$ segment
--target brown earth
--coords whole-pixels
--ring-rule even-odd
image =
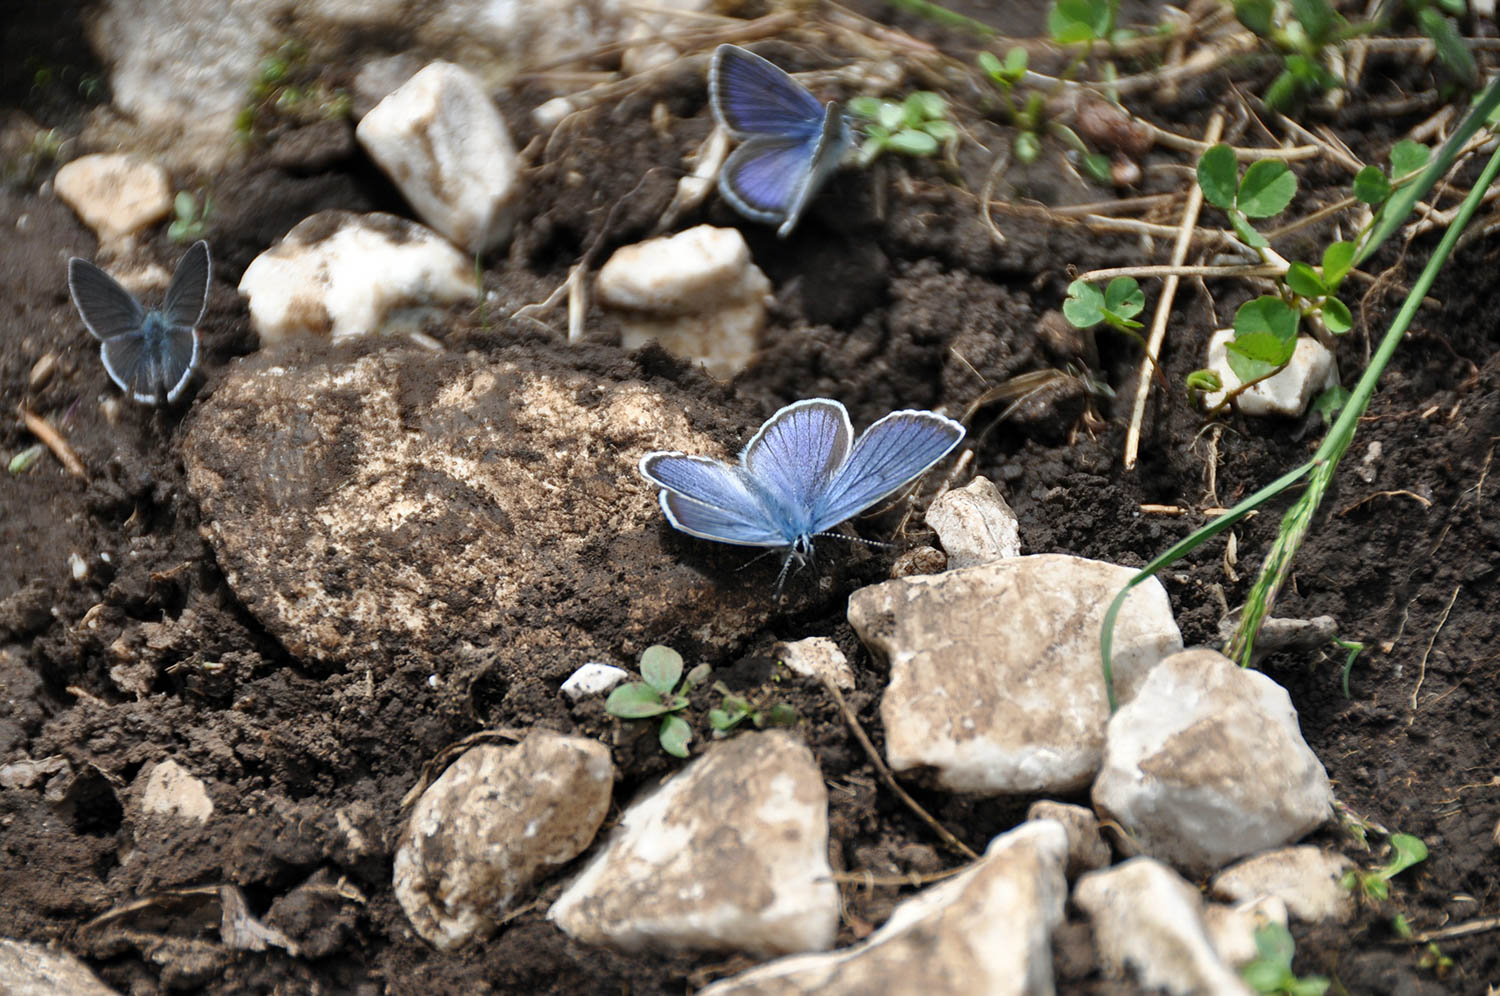
[[[0,204],[0,412],[25,406],[48,417],[84,459],[86,482],[46,455],[30,472],[0,476],[0,763],[62,754],[72,779],[0,791],[0,936],[62,943],[122,991],[490,993],[680,992],[746,966],[745,959],[622,956],[573,944],[543,919],[561,878],[547,882],[536,905],[475,951],[439,956],[413,935],[391,893],[391,854],[403,796],[441,747],[486,727],[543,724],[615,742],[619,799],[675,768],[647,737],[619,736],[597,701],[573,705],[542,682],[512,686],[503,672],[481,669],[438,711],[408,693],[428,672],[399,663],[369,691],[366,674],[295,659],[234,596],[207,541],[180,462],[185,418],[256,341],[234,287],[252,257],[308,213],[323,208],[406,210],[336,126],[316,137],[287,130],[210,184],[221,207],[208,229],[216,264],[197,396],[167,412],[99,402],[117,396],[66,296],[65,259],[95,253],[93,237],[42,187],[52,166],[7,171]],[[1364,642],[1346,699],[1334,647],[1271,655],[1261,666],[1291,691],[1306,735],[1350,811],[1428,843],[1430,859],[1396,879],[1391,900],[1346,927],[1296,928],[1299,972],[1328,974],[1349,993],[1481,993],[1500,982],[1500,945],[1493,930],[1441,942],[1454,967],[1440,981],[1390,929],[1396,912],[1424,931],[1500,912],[1496,690],[1500,518],[1488,474],[1500,432],[1500,317],[1489,300],[1497,246],[1489,237],[1469,243],[1445,271],[1386,375],[1276,610],[1282,617],[1334,616],[1342,636]],[[685,400],[733,448],[782,403],[825,394],[845,401],[858,427],[900,406],[963,410],[986,388],[1023,372],[1094,359],[1085,344],[1038,336],[1075,270],[1143,261],[1136,241],[998,213],[1008,243],[997,247],[976,208],[989,158],[971,151],[955,165],[902,161],[837,177],[790,240],[739,220],[714,197],[695,220],[741,226],[779,293],[764,359],[726,388],[655,349],[625,354],[611,320],[592,312],[582,347],[561,346],[562,314],[549,327],[458,310],[432,332],[452,350],[531,355],[538,369],[644,381]],[[974,470],[997,481],[1018,514],[1027,552],[1065,552],[1139,566],[1203,521],[1142,511],[1143,503],[1196,509],[1232,503],[1305,460],[1321,438],[1322,421],[1226,419],[1209,431],[1179,385],[1248,290],[1225,281],[1181,292],[1137,469],[1121,470],[1120,452],[1140,347],[1101,333],[1090,375],[1116,389],[1111,401],[1066,378],[998,424],[999,404],[974,416]],[[577,259],[647,237],[670,196],[680,158],[710,127],[699,66],[581,118],[536,161],[528,210],[507,258],[486,260],[485,280],[510,308],[545,297]],[[778,692],[798,713],[829,784],[835,866],[881,874],[934,871],[957,863],[884,788],[818,687],[785,681]],[[842,618],[844,597],[885,570],[886,556],[853,560],[831,590],[804,583],[764,630],[738,646],[675,644],[736,688],[760,686],[777,639],[830,634],[852,658],[860,688],[849,698],[878,745],[881,673]],[[1279,517],[1265,512],[1236,530],[1237,567],[1221,539],[1164,574],[1188,644],[1214,642],[1222,605],[1242,602]],[[125,918],[134,932],[79,929],[92,918],[144,896],[219,882],[239,885],[252,911],[298,940],[306,956],[223,950],[213,915],[152,909]],[[216,818],[200,832],[133,817],[129,785],[145,766],[171,756],[210,783]],[[1365,102],[1432,83],[1407,66],[1372,64],[1363,91],[1326,123],[1368,162],[1418,119],[1369,115]],[[1363,298],[1339,360],[1348,385],[1431,246],[1430,238],[1384,252],[1370,271],[1391,268],[1386,287]],[[972,800],[918,792],[921,801],[974,848],[1021,819],[1026,800]],[[1,102],[71,134],[87,106],[78,96],[7,69]],[[1008,173],[1001,194],[1051,204],[1103,199],[1109,192],[1066,181],[1054,161]],[[677,538],[662,523],[655,556],[692,558],[732,584],[772,583],[775,571]],[[1217,75],[1169,104],[1142,102],[1131,109],[1178,133],[1196,134],[1229,78]],[[1058,937],[1060,992],[1129,992],[1098,977],[1081,922]],[[845,887],[844,944],[878,924],[902,890]],[[1302,172],[1301,210],[1342,197],[1347,176],[1316,164]],[[35,441],[9,413],[0,422],[0,450],[7,458]],[[580,610],[598,646],[626,645],[614,619]],[[506,116],[527,142],[533,93],[503,97]],[[1315,838],[1370,866],[1378,859],[1332,828]],[[59,44],[48,54],[75,75],[93,71],[83,50]],[[801,49],[775,42],[762,51],[794,68],[817,62]],[[32,366],[51,351],[59,366],[44,387],[28,387]],[[1277,246],[1291,258],[1310,258],[1323,231]],[[1145,191],[1176,189],[1182,172],[1148,170]],[[535,673],[566,675],[579,661],[558,650]],[[143,252],[168,266],[180,251],[160,234]],[[981,138],[1005,141],[1005,128],[963,112]],[[1035,9],[1019,26],[977,10],[1016,35],[1041,30]],[[862,524],[862,535],[891,539],[896,516]],[[14,66],[33,31],[17,31],[3,52]],[[702,693],[687,716],[701,731],[710,696]],[[340,819],[360,828],[369,846],[351,849]],[[139,694],[122,694],[118,668],[130,669]],[[651,127],[657,101],[670,113],[671,128]],[[345,349],[346,357],[400,345],[368,343]],[[1158,151],[1146,163],[1186,162]]]

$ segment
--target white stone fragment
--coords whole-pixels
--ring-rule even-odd
[[[204,783],[175,761],[167,759],[152,766],[145,779],[139,804],[143,813],[167,816],[199,823],[207,823],[213,812],[214,806]]]
[[[476,290],[471,261],[449,243],[416,223],[384,213],[357,214],[345,211],[324,211],[305,219],[250,264],[240,281],[239,293],[248,299],[251,322],[264,346],[301,335],[330,336],[335,341],[378,332],[398,318],[398,310],[447,305],[476,298]]]
[[[535,729],[516,747],[482,745],[469,749],[424,792],[414,808],[394,858],[394,891],[411,924],[423,938],[442,950],[452,950],[491,933],[500,917],[543,875],[572,859],[591,843],[609,808],[615,771],[608,749],[596,741]]]
[[[621,312],[622,344],[634,349],[654,340],[676,355],[702,362],[712,375],[726,380],[746,367],[759,348],[771,289],[770,281],[751,260],[749,249],[738,229],[702,225],[674,235],[619,248],[599,271],[596,287],[600,304]]]
[[[827,949],[833,942],[839,915],[839,898],[827,857],[827,795],[820,771],[807,747],[788,732],[747,733],[716,744],[647,797],[632,804],[622,815],[617,833],[553,905],[547,917],[578,941],[634,952],[645,950],[725,950],[764,955]]]
[[[75,159],[59,168],[54,180],[54,191],[104,243],[114,243],[164,219],[172,210],[172,196],[166,171],[158,164],[125,154],[93,154]]]
[[[1333,354],[1315,339],[1304,336],[1298,338],[1292,358],[1284,369],[1240,394],[1234,403],[1242,414],[1254,416],[1273,414],[1289,416],[1300,416],[1314,397],[1340,382]],[[1209,342],[1206,366],[1218,374],[1224,390],[1204,395],[1206,409],[1212,409],[1222,402],[1226,393],[1238,388],[1242,383],[1227,363],[1226,344],[1236,336],[1232,328],[1214,332]]]
[[[982,858],[953,879],[931,887],[898,904],[885,924],[865,941],[850,948],[824,954],[794,955],[753,969],[703,989],[699,996],[863,996],[874,993],[938,996],[1050,996],[1054,991],[1049,934],[1062,921],[1067,888],[1063,870],[1067,847],[1063,828],[1049,820],[1026,823],[992,841]]]
[[[89,572],[87,563],[80,554],[75,551],[69,554],[68,562],[73,579],[80,582],[87,578]]]
[[[356,127],[356,137],[428,225],[471,254],[490,250],[511,237],[520,173],[519,159],[502,117],[478,78],[457,64],[435,61],[418,72],[368,112]]]
[[[117,991],[102,983],[85,962],[66,950],[48,945],[5,938],[0,940],[0,990],[8,996],[117,996]]]
[[[626,5],[622,22],[621,39],[627,46],[621,56],[622,69],[628,74],[635,74],[668,65],[682,56],[679,50],[664,38],[672,37],[674,26],[682,23],[682,13],[713,13],[713,0],[660,0],[650,5]]]
[[[1248,996],[1252,991],[1220,957],[1207,934],[1200,893],[1165,865],[1142,856],[1112,868],[1083,875],[1073,890],[1073,903],[1090,917],[1101,964],[1110,976],[1123,979],[1130,971],[1144,989],[1188,996]]]
[[[1212,881],[1211,892],[1217,898],[1243,903],[1264,896],[1272,896],[1284,902],[1288,911],[1299,920],[1315,923],[1329,921],[1344,923],[1352,919],[1356,911],[1355,893],[1339,884],[1345,872],[1353,868],[1353,862],[1341,855],[1310,844],[1274,850],[1245,859],[1219,873]]]
[[[1237,970],[1260,955],[1255,939],[1256,932],[1268,924],[1275,923],[1285,927],[1288,922],[1288,909],[1282,901],[1272,896],[1262,896],[1257,899],[1234,906],[1212,903],[1204,904],[1205,926],[1214,948],[1225,963]]]
[[[1018,518],[993,483],[983,476],[978,476],[963,488],[950,490],[932,502],[925,516],[926,523],[936,531],[948,558],[950,569],[972,566],[1021,555]]]
[[[810,637],[798,641],[777,643],[771,652],[793,672],[803,676],[826,681],[842,691],[855,689],[854,675],[846,657],[832,640],[825,637]]]
[[[571,699],[576,701],[588,697],[602,694],[609,691],[628,677],[628,672],[622,668],[597,662],[589,662],[578,668],[561,686],[561,691]]]
[[[1295,841],[1331,816],[1333,797],[1326,771],[1301,736],[1295,711],[1285,690],[1264,674],[1239,667],[1218,652],[1198,648],[1170,656],[1153,669],[1134,696],[1110,719],[1103,767],[1093,787],[1093,803],[1100,815],[1117,821],[1146,852],[1192,874],[1209,874],[1240,857]]]
[[[954,791],[983,794],[1077,791],[1090,783],[1100,764],[1109,709],[1101,673],[1099,635],[1104,611],[1135,570],[1070,556],[1049,554],[1011,558],[940,574],[892,580],[857,591],[849,598],[848,619],[868,648],[890,661],[890,681],[881,705],[888,763],[898,772],[928,771],[939,786]],[[1125,604],[1115,628],[1113,668],[1117,697],[1127,703],[1147,670],[1182,645],[1165,591],[1154,578],[1135,587]]]
[[[1027,809],[1027,821],[1052,820],[1065,828],[1068,839],[1067,877],[1071,880],[1084,872],[1107,867],[1111,860],[1111,850],[1101,835],[1097,816],[1085,807],[1061,803],[1049,800],[1037,800]]]

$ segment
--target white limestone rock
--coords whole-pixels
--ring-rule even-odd
[[[982,858],[959,875],[900,902],[881,929],[854,947],[829,953],[796,955],[766,964],[703,989],[699,996],[862,996],[873,993],[905,993],[938,996],[1049,996],[1054,992],[1050,934],[1062,920],[1067,888],[1063,871],[1067,850],[1066,834],[1056,822],[1045,820],[1026,823],[992,841]]]
[[[760,333],[764,327],[771,288],[770,281],[751,260],[749,249],[738,229],[702,225],[672,236],[653,239],[617,250],[599,271],[596,287],[600,304],[620,312],[623,346],[634,349],[654,340],[678,356],[699,361],[715,376],[726,380],[746,368],[760,347]]]
[[[1357,911],[1354,893],[1339,884],[1341,877],[1354,866],[1348,857],[1311,845],[1279,849],[1250,857],[1220,872],[1212,881],[1211,892],[1215,897],[1238,903],[1250,902],[1258,897],[1271,896],[1281,900],[1291,914],[1300,920],[1313,923],[1329,921],[1343,923],[1350,921]]]
[[[982,794],[1073,792],[1089,784],[1099,767],[1109,713],[1100,664],[1099,629],[1107,606],[1136,571],[1063,554],[1012,558],[941,574],[892,580],[857,591],[849,599],[848,620],[871,651],[890,660],[890,681],[881,705],[888,763],[898,772],[929,772],[937,785],[952,791]],[[1114,638],[1114,679],[1120,701],[1129,702],[1147,669],[1182,646],[1164,588],[1153,578],[1134,588],[1119,616]]]
[[[1052,820],[1064,827],[1068,838],[1067,878],[1071,881],[1084,872],[1107,867],[1111,860],[1111,850],[1101,835],[1097,816],[1085,807],[1061,803],[1049,800],[1037,800],[1027,809],[1027,821]]]
[[[1204,904],[1204,922],[1209,938],[1221,960],[1238,971],[1246,964],[1259,957],[1259,948],[1255,941],[1255,933],[1264,926],[1274,923],[1284,927],[1289,923],[1287,905],[1273,896],[1262,896],[1256,899],[1234,906],[1212,903]]]
[[[1146,990],[1162,990],[1175,996],[1250,996],[1252,991],[1219,956],[1207,932],[1200,893],[1167,866],[1143,856],[1111,868],[1086,874],[1076,884],[1071,899],[1090,919],[1101,964],[1110,976],[1121,979],[1131,974]]]
[[[156,163],[128,154],[93,154],[74,159],[59,169],[54,180],[54,191],[98,237],[101,243],[116,243],[165,218],[172,209],[172,195],[167,171]]]
[[[561,686],[561,691],[574,701],[608,692],[623,681],[629,676],[627,671],[618,667],[596,662],[589,662],[578,668]]]
[[[832,640],[825,637],[810,637],[797,641],[777,643],[773,648],[773,654],[792,671],[803,676],[826,681],[844,692],[855,689],[854,675],[846,657]]]
[[[520,178],[520,161],[502,117],[478,78],[462,67],[446,62],[433,62],[414,75],[367,113],[356,127],[356,137],[377,164],[396,184],[423,222],[471,254],[488,251],[510,239]]]
[[[1242,414],[1255,416],[1271,414],[1300,417],[1315,396],[1340,382],[1333,354],[1315,339],[1304,336],[1298,338],[1292,358],[1284,369],[1240,394],[1234,404]],[[1239,387],[1242,383],[1229,366],[1226,356],[1226,345],[1236,335],[1231,328],[1214,332],[1209,342],[1206,366],[1218,373],[1224,391],[1205,394],[1204,408],[1211,409],[1221,403],[1226,393]]]
[[[117,992],[100,981],[87,964],[70,952],[44,944],[3,938],[0,942],[0,991],[9,996],[117,996]]]
[[[609,809],[615,771],[608,749],[596,741],[536,729],[517,746],[480,745],[465,752],[423,794],[414,807],[394,859],[394,891],[412,925],[423,938],[442,950],[452,950],[492,932],[498,919],[541,877],[588,848]]]
[[[1285,690],[1264,674],[1240,668],[1216,651],[1195,648],[1169,657],[1152,670],[1131,701],[1124,703],[1109,723],[1103,768],[1093,787],[1093,803],[1099,814],[1120,823],[1145,852],[1194,875],[1210,874],[1235,859],[1297,840],[1331,816],[1333,797],[1326,771],[1300,735],[1296,713]]]
[[[932,502],[925,515],[926,522],[936,532],[948,557],[948,565],[952,570],[1021,555],[1018,518],[993,483],[980,475],[963,488],[948,491]]]
[[[301,222],[250,264],[239,283],[239,294],[247,298],[251,321],[264,346],[302,335],[329,336],[335,341],[413,324],[413,311],[475,299],[476,289],[471,260],[433,232],[407,220],[384,213],[359,214],[340,210],[319,212]]]
[[[212,815],[214,807],[203,782],[171,758],[152,766],[145,776],[139,803],[141,811],[146,814],[161,815],[198,823],[206,823]]]
[[[553,905],[547,917],[578,941],[634,952],[648,949],[741,951],[762,956],[825,949],[833,943],[839,915],[839,898],[827,857],[827,796],[820,771],[806,745],[787,732],[746,733],[716,744],[648,796],[633,803],[622,815],[617,833]]]
[[[621,40],[627,46],[621,54],[622,69],[628,74],[635,74],[666,66],[682,56],[680,50],[665,39],[672,36],[676,27],[685,22],[681,14],[697,14],[714,13],[713,0],[661,0],[650,5],[627,5],[622,19]]]
[[[90,44],[109,70],[111,101],[143,130],[162,140],[164,148],[175,147],[182,160],[211,164],[229,155],[235,118],[246,102],[248,84],[255,78],[260,61],[284,36],[285,26],[275,22],[285,7],[284,0],[104,0],[86,21]]]

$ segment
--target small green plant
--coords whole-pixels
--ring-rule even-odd
[[[654,645],[644,650],[639,661],[643,681],[625,683],[616,688],[606,700],[605,709],[610,714],[623,719],[643,719],[661,716],[658,738],[663,750],[681,759],[688,756],[687,746],[691,738],[691,726],[677,714],[689,705],[687,694],[711,673],[707,664],[700,664],[683,677],[683,658],[673,649],[660,645]]]
[[[1331,57],[1329,51],[1350,38],[1372,29],[1373,25],[1352,25],[1336,12],[1327,0],[1235,0],[1234,11],[1240,22],[1270,45],[1282,59],[1282,70],[1264,94],[1265,104],[1275,110],[1291,110],[1318,94],[1340,87],[1340,79],[1326,67]]]
[[[1014,47],[1008,50],[1003,61],[990,51],[980,51],[977,64],[995,85],[1001,96],[1001,110],[1018,132],[1011,145],[1017,160],[1023,163],[1032,163],[1038,159],[1042,150],[1042,135],[1046,133],[1055,136],[1077,154],[1083,171],[1094,181],[1103,184],[1111,183],[1109,157],[1091,150],[1074,130],[1059,122],[1047,120],[1045,95],[1035,90],[1020,93],[1019,86],[1027,72],[1028,55],[1024,48]]]
[[[1290,204],[1297,191],[1297,178],[1284,161],[1272,159],[1254,161],[1240,177],[1234,151],[1229,145],[1219,144],[1207,149],[1197,164],[1197,180],[1206,200],[1226,213],[1236,233],[1245,244],[1257,249],[1268,248],[1269,242],[1250,225],[1250,220],[1268,218],[1280,213]]]
[[[1429,941],[1419,956],[1418,963],[1421,968],[1430,969],[1440,979],[1444,979],[1451,971],[1454,965],[1454,960],[1441,951],[1436,942]],[[1403,940],[1412,940],[1415,934],[1405,914],[1397,913],[1392,920],[1392,931]]]
[[[1068,297],[1062,305],[1062,312],[1069,323],[1080,329],[1088,329],[1102,323],[1119,331],[1130,332],[1143,326],[1140,322],[1132,319],[1144,309],[1145,299],[1136,279],[1128,277],[1117,277],[1109,282],[1103,291],[1083,280],[1075,280],[1068,287]]]
[[[45,445],[38,443],[16,453],[8,462],[8,472],[13,475],[17,475],[28,472],[37,462],[45,451]]]
[[[1061,46],[1102,42],[1111,43],[1121,40],[1123,33],[1115,29],[1119,0],[1056,0],[1049,9],[1047,22],[1048,32],[1054,42]]]
[[[1478,76],[1476,62],[1451,18],[1463,16],[1467,11],[1467,0],[1406,0],[1405,6],[1421,32],[1433,42],[1439,61],[1464,83],[1472,83]]]
[[[1397,874],[1425,860],[1428,855],[1428,849],[1422,840],[1410,834],[1396,833],[1389,836],[1389,842],[1394,853],[1387,863],[1373,870],[1352,869],[1345,873],[1339,882],[1344,888],[1357,891],[1367,902],[1376,903],[1386,900],[1389,896],[1389,881]]]
[[[1356,198],[1375,208],[1380,208],[1386,203],[1397,185],[1418,173],[1426,164],[1432,152],[1426,145],[1410,140],[1404,139],[1394,144],[1389,153],[1390,168],[1389,175],[1377,166],[1367,164],[1357,173],[1353,182],[1353,193]]]
[[[1297,977],[1292,967],[1295,950],[1295,943],[1288,929],[1279,923],[1270,922],[1257,929],[1254,938],[1258,953],[1256,958],[1241,968],[1242,978],[1258,993],[1276,996],[1322,996],[1330,986],[1330,980],[1321,976]]]
[[[248,88],[247,103],[236,115],[234,128],[238,141],[248,143],[263,137],[270,123],[278,119],[300,124],[322,119],[348,118],[352,111],[352,100],[343,89],[329,87],[318,79],[306,46],[298,41],[286,41],[262,59]]]
[[[174,216],[168,227],[168,237],[175,243],[193,242],[203,237],[207,221],[212,209],[212,199],[205,194],[203,200],[201,210],[195,197],[187,191],[179,191],[173,200]]]
[[[867,165],[885,151],[920,157],[935,155],[942,147],[955,141],[958,135],[957,127],[948,117],[947,103],[941,95],[930,91],[915,91],[899,104],[870,97],[861,97],[851,100],[848,107],[851,114],[866,121],[864,140],[856,158],[860,165]]]
[[[769,726],[794,726],[800,718],[793,708],[783,703],[771,703],[769,694],[752,699],[737,695],[721,682],[716,682],[712,688],[722,696],[721,706],[710,709],[708,716],[709,725],[718,733],[727,733],[748,718],[759,730]]]

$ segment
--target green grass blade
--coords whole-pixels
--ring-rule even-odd
[[[1290,488],[1313,468],[1313,462],[1309,462],[1290,471],[1245,499],[1221,516],[1192,533],[1150,562],[1128,581],[1111,603],[1103,619],[1100,641],[1103,672],[1111,713],[1117,708],[1112,672],[1112,637],[1115,621],[1131,589],[1242,519],[1261,505]]]
[[[1467,196],[1407,296],[1370,363],[1313,459],[1314,469],[1309,487],[1284,518],[1282,528],[1251,591],[1230,646],[1230,655],[1246,666],[1250,661],[1255,633],[1291,570],[1291,565],[1339,462],[1353,440],[1359,418],[1365,413],[1380,377],[1457,242],[1500,171],[1500,149],[1496,150]]]

